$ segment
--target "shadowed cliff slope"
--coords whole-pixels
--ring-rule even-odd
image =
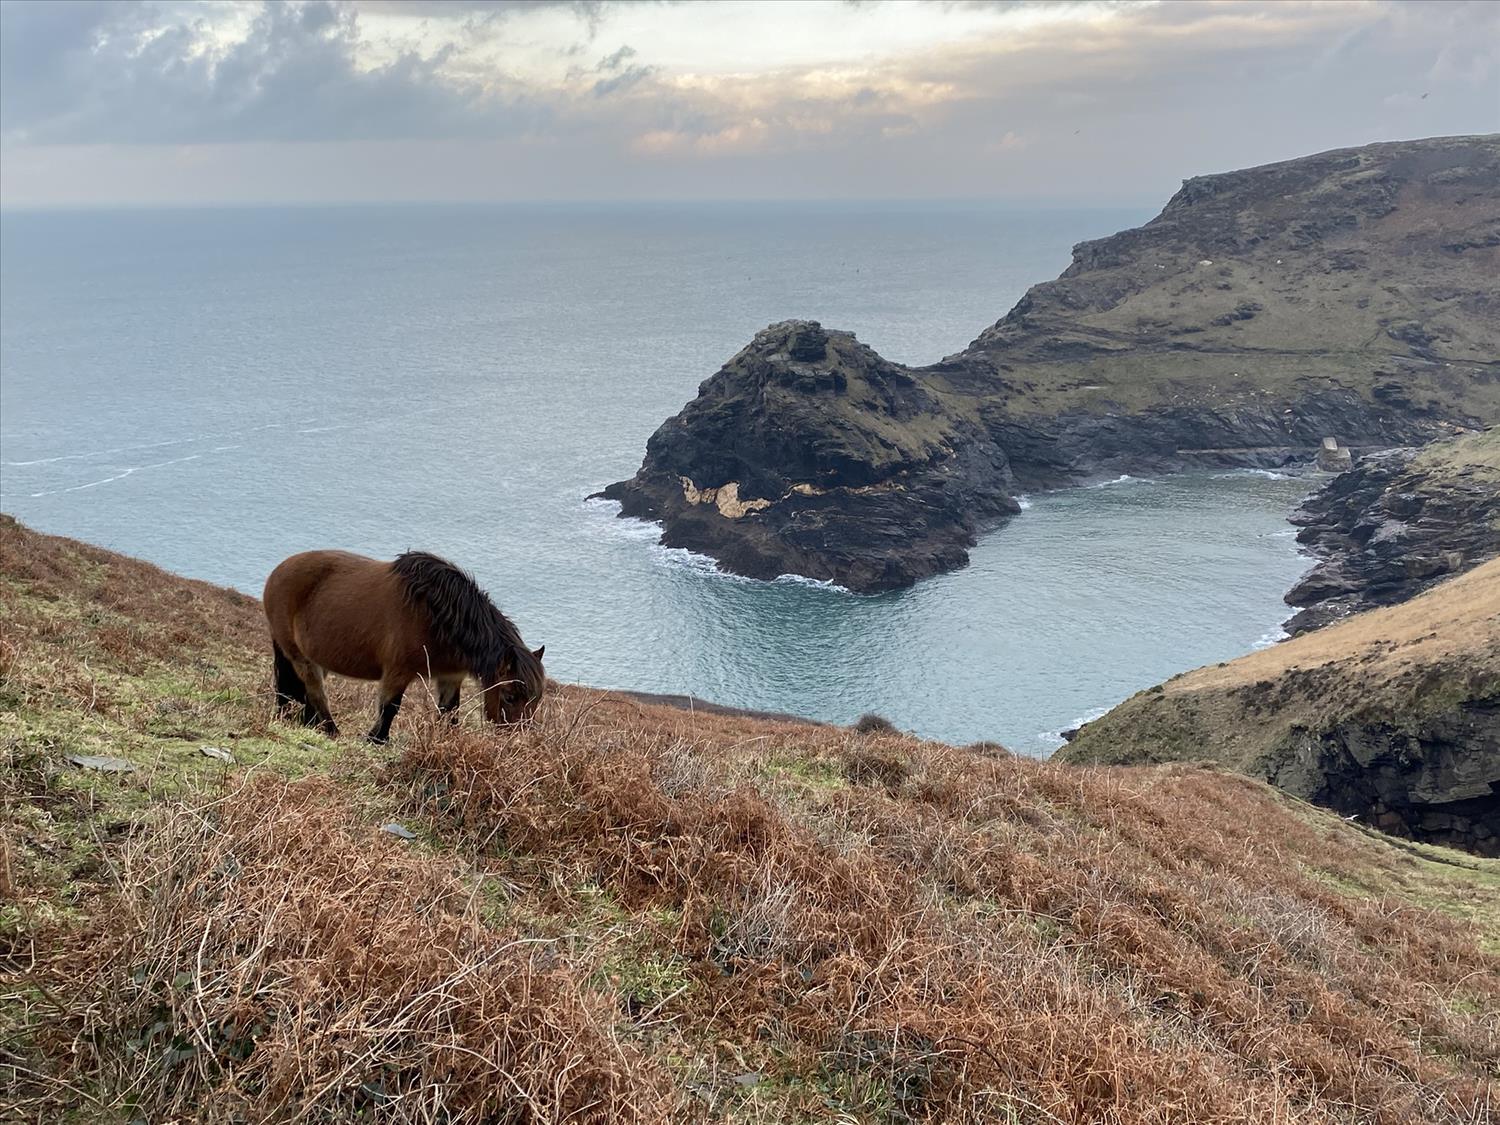
[[[1403,448],[1372,455],[1307,499],[1290,519],[1301,528],[1297,538],[1321,560],[1286,596],[1287,603],[1301,609],[1285,626],[1294,636],[1364,609],[1401,602],[1447,578],[1500,555],[1500,429],[1493,429],[1416,449]]]
[[[1060,279],[1033,287],[1014,309],[961,352],[920,369],[889,363],[845,333],[801,320],[772,325],[700,387],[699,397],[652,435],[639,473],[604,490],[629,515],[662,520],[664,542],[712,554],[728,569],[761,578],[789,571],[869,591],[898,587],[964,563],[977,534],[1015,513],[1012,491],[1066,484],[1100,473],[1157,472],[1201,465],[1276,465],[1306,457],[1330,434],[1356,449],[1418,443],[1445,432],[1445,424],[1484,425],[1500,419],[1500,140],[1490,135],[1380,144],[1187,181],[1158,217],[1143,227],[1079,245]]]

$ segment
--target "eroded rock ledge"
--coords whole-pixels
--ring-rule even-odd
[[[1286,596],[1287,603],[1301,609],[1285,626],[1293,636],[1362,610],[1405,601],[1447,577],[1460,573],[1500,554],[1500,430],[1491,430],[1432,445],[1425,450],[1397,449],[1374,455],[1312,495],[1290,519],[1301,528],[1297,538],[1321,560]]]
[[[889,362],[848,334],[802,320],[771,325],[700,387],[698,397],[653,433],[637,475],[604,490],[628,515],[662,521],[664,543],[710,554],[730,571],[759,578],[795,573],[868,592],[893,589],[964,564],[977,535],[1017,512],[1013,492],[1066,485],[1099,476],[1311,461],[1326,436],[1361,452],[1428,441],[1451,423],[1482,427],[1500,419],[1500,137],[1491,135],[1375,145],[1188,181],[1157,218],[1140,228],[1079,245],[1061,278],[1033,287],[1014,308],[961,352],[919,369]]]

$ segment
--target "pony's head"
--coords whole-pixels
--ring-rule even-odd
[[[545,650],[544,646],[530,652],[522,646],[508,649],[495,670],[493,679],[483,683],[486,718],[499,725],[518,724],[530,718],[544,694],[546,682],[542,661]]]

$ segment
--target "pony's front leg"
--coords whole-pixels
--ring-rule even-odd
[[[296,668],[305,685],[307,698],[302,719],[304,725],[314,728],[331,737],[337,737],[338,731],[327,699],[321,667],[305,660]]]
[[[380,703],[377,721],[367,736],[369,741],[379,744],[387,743],[391,726],[399,710],[405,689],[409,682],[409,678],[396,679],[385,678],[380,681]]]
[[[463,676],[449,679],[439,679],[438,684],[438,709],[441,714],[447,717],[450,723],[456,724],[458,720],[457,709],[459,705]]]

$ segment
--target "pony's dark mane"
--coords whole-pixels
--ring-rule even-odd
[[[402,583],[407,601],[415,607],[425,609],[430,619],[430,629],[435,640],[465,659],[472,673],[488,688],[507,653],[511,657],[516,677],[522,681],[530,694],[537,694],[543,683],[542,665],[524,643],[514,624],[500,611],[470,575],[453,564],[427,552],[405,552],[390,565]]]

